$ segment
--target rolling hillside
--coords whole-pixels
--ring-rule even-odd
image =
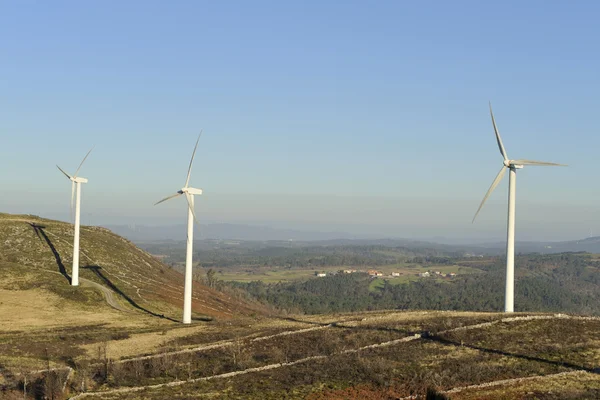
[[[0,214],[0,289],[45,290],[69,300],[93,306],[99,302],[107,300],[113,308],[136,311],[152,316],[175,320],[179,320],[183,294],[183,276],[125,239],[104,228],[87,226],[81,226],[80,275],[83,283],[82,288],[73,288],[69,285],[71,272],[73,228],[71,224],[40,218],[36,216]],[[217,317],[231,317],[237,314],[246,314],[256,312],[258,307],[249,305],[195,282],[194,290],[193,309],[196,318]],[[99,291],[104,293],[99,297]]]

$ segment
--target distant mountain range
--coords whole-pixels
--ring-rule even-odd
[[[307,242],[313,244],[317,242],[322,245],[381,245],[393,247],[397,246],[427,248],[457,252],[470,253],[476,255],[498,255],[504,253],[505,243],[501,241],[481,244],[446,244],[437,242],[438,238],[431,240],[421,240],[397,238],[375,238],[371,235],[360,235],[343,232],[331,232],[305,231],[289,229],[282,229],[265,226],[223,223],[209,223],[196,230],[194,239],[201,240],[213,239],[220,240],[232,240],[265,242],[270,241],[288,241]],[[186,225],[156,226],[134,225],[107,225],[106,228],[137,243],[175,241],[173,242],[185,241]],[[516,253],[540,253],[545,254],[565,252],[581,252],[600,253],[600,237],[592,237],[584,239],[568,241],[552,242],[541,242],[525,241],[516,243]]]
[[[300,241],[317,241],[339,239],[366,239],[374,237],[369,235],[358,235],[342,232],[330,232],[306,231],[274,228],[265,226],[223,223],[209,223],[195,228],[194,239],[211,239],[257,241],[287,240]],[[187,229],[185,225],[153,226],[137,225],[105,225],[108,229],[135,242],[159,241],[172,240],[177,241],[186,240]]]

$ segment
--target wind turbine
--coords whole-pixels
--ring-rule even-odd
[[[93,149],[92,147],[88,152],[80,164],[73,176],[72,177],[57,165],[57,168],[72,182],[71,199],[71,216],[73,211],[73,202],[76,189],[75,210],[74,235],[73,256],[72,269],[71,286],[79,286],[79,256],[80,222],[80,211],[81,189],[81,184],[89,182],[86,178],[78,177],[77,175],[83,164]]]
[[[514,312],[514,253],[515,231],[515,207],[516,185],[516,169],[522,169],[525,165],[540,166],[567,166],[562,164],[529,160],[524,159],[514,160],[509,159],[497,128],[490,102],[490,113],[498,146],[503,159],[503,164],[500,171],[492,183],[473,218],[473,222],[488,198],[503,178],[507,169],[510,170],[509,179],[508,213],[507,232],[506,269],[505,304],[505,312]]]
[[[193,238],[194,220],[199,224],[194,211],[194,196],[203,194],[202,189],[193,188],[188,186],[189,184],[192,166],[198,143],[202,132],[200,132],[191,158],[185,183],[183,188],[178,191],[173,195],[167,197],[155,203],[155,205],[185,194],[187,200],[188,206],[187,244],[186,253],[186,264],[185,273],[184,296],[183,319],[184,324],[191,324],[192,288],[192,269],[193,247]]]

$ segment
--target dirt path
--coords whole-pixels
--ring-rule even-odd
[[[131,311],[119,303],[116,298],[114,292],[110,289],[100,284],[84,278],[80,278],[80,282],[85,283],[85,285],[93,287],[99,290],[103,293],[107,303],[112,307],[120,311],[127,312],[131,312]]]
[[[117,300],[114,292],[110,289],[100,284],[85,278],[80,278],[80,282],[87,286],[95,288],[99,290],[103,293],[105,299],[108,305],[120,311],[127,312],[133,312],[127,308],[120,304]],[[55,271],[41,270],[44,272],[61,275],[63,275],[59,272]]]
[[[200,346],[179,350],[144,356],[136,357],[114,361],[115,364],[119,364],[136,361],[158,358],[173,355],[198,352],[221,348],[232,346],[236,340],[250,340],[250,342],[258,342],[281,336],[286,336],[304,333],[312,331],[325,329],[333,326],[333,324],[328,325],[294,330],[286,331],[266,336],[255,337],[249,336],[242,337],[238,339],[226,340],[221,342],[205,344]]]
[[[354,349],[350,349],[331,355],[324,355],[308,357],[286,363],[269,364],[269,365],[204,377],[186,380],[181,380],[159,384],[144,386],[122,388],[104,391],[82,393],[70,398],[72,400],[88,397],[99,396],[110,394],[129,393],[144,390],[176,386],[215,379],[226,378],[257,372],[291,366],[316,360],[326,359],[334,355],[341,355],[355,353],[368,349],[391,346],[401,343],[411,342],[422,338],[422,334],[415,334],[415,335],[399,339],[369,345]],[[503,318],[495,321],[471,325],[447,330],[437,333],[440,335],[460,330],[467,330],[485,328],[500,323],[506,323],[523,321],[557,319],[597,320],[599,317],[586,317],[570,316],[563,314],[548,315],[523,316]],[[498,385],[520,382],[535,379],[541,379],[545,377],[560,376],[588,372],[583,370],[576,370],[553,375],[542,375],[538,376],[517,378],[486,383],[478,385],[461,387],[448,390],[446,393],[456,393],[464,390],[481,388]],[[405,397],[406,400],[415,398],[413,397]]]

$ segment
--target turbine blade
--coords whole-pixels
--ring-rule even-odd
[[[484,204],[488,198],[500,182],[505,174],[507,167],[503,166],[491,185],[481,203],[478,209],[473,218],[472,223],[474,222],[478,214],[482,208]]]
[[[520,165],[525,165],[544,166],[568,166],[564,164],[563,164],[548,162],[529,160],[511,160],[511,164],[512,163]]]
[[[506,161],[508,158],[507,154],[504,147],[503,143],[496,125],[495,120],[492,109],[491,102],[489,104],[491,117],[497,141],[501,154]]]
[[[200,224],[195,214],[194,207],[193,207],[190,194],[186,192],[185,194],[189,209],[191,212],[195,222],[196,222],[196,224],[200,225]]]
[[[177,192],[176,194],[169,196],[165,198],[164,198],[153,205],[157,205],[170,199],[180,196],[182,194],[181,192]]]
[[[188,186],[191,174],[192,166],[195,155],[197,148],[198,143],[200,138],[202,134],[202,130],[201,130],[194,148],[192,156],[190,162],[188,170],[188,172],[184,188],[187,188]]]
[[[68,174],[57,165],[56,165],[59,170],[68,178],[71,179],[71,176]]]
[[[93,146],[88,152],[80,164],[76,171],[74,175],[75,178],[81,167],[91,152],[94,148]]]

